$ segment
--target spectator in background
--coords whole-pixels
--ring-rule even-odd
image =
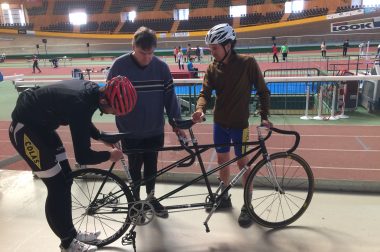
[[[377,50],[377,56],[379,56],[380,58],[380,45],[379,43]]]
[[[343,44],[343,56],[347,56],[347,52],[349,47],[349,41],[350,40],[346,39]]]
[[[35,73],[35,69],[39,70],[39,73],[41,73],[41,71],[38,65],[39,64],[39,60],[37,55],[35,54],[34,53],[32,60],[33,60],[33,64],[32,69],[33,67],[33,73]]]
[[[362,57],[365,55],[365,47],[366,49],[365,44],[366,43],[362,42],[358,45],[359,49],[359,56]]]
[[[188,44],[186,49],[186,53],[185,62],[188,62],[191,56],[191,44]]]
[[[285,42],[281,47],[281,51],[283,59],[283,61],[287,61],[287,57],[289,52],[289,48],[287,42]]]
[[[179,68],[180,71],[181,69],[184,70],[184,58],[181,48],[181,46],[179,46],[178,49],[177,60]]]
[[[52,60],[51,58],[51,62],[54,68],[58,68],[58,59],[57,58],[53,58]]]
[[[194,60],[193,56],[192,58],[191,56],[187,64],[188,71],[191,73],[191,77],[194,78],[198,78],[198,68],[194,68],[193,62]]]
[[[321,48],[321,53],[322,57],[326,57],[327,46],[326,45],[325,41],[322,41],[320,48]]]
[[[174,58],[176,64],[177,62],[178,49],[176,46],[173,51],[173,54]]]
[[[273,55],[273,63],[277,62],[278,64],[279,60],[277,55],[278,53],[278,49],[276,45],[276,43],[273,43],[272,49]]]
[[[201,62],[204,57],[204,51],[203,47],[200,47],[200,56]]]
[[[195,55],[197,56],[198,62],[200,62],[200,58],[201,56],[200,52],[200,48],[198,44],[195,51]]]
[[[6,53],[5,55],[4,51],[0,57],[0,62],[5,62],[6,57]]]

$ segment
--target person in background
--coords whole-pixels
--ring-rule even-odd
[[[175,47],[173,51],[173,55],[175,62],[176,63],[177,63],[177,59],[178,51],[179,51],[177,47]]]
[[[181,48],[181,46],[179,46],[178,50],[177,59],[179,70],[182,70],[180,69],[184,70],[184,58]]]
[[[281,46],[281,50],[283,61],[285,61],[286,63],[288,55],[289,51],[289,48],[287,42],[286,42]]]
[[[349,41],[347,38],[344,42],[342,48],[343,46],[343,56],[347,56],[347,52],[349,47]]]
[[[217,25],[210,29],[205,37],[205,41],[215,59],[208,67],[203,82],[202,89],[197,100],[196,111],[192,116],[193,122],[202,122],[206,109],[206,105],[210,103],[212,94],[214,90],[216,95],[214,111],[214,118],[213,137],[215,145],[220,145],[234,143],[235,156],[241,156],[247,148],[241,144],[248,141],[249,134],[248,130],[249,106],[251,98],[252,89],[255,88],[260,98],[261,112],[261,123],[267,127],[271,127],[271,123],[268,121],[270,93],[266,85],[261,71],[256,61],[253,57],[240,55],[234,50],[236,43],[236,35],[233,29],[228,23]],[[216,148],[218,164],[222,164],[230,160],[230,146],[220,146]],[[240,226],[247,227],[252,224],[252,220],[244,204],[241,211],[238,221]],[[230,167],[228,166],[220,170],[220,178],[223,183],[222,190],[228,186],[230,178]],[[219,204],[218,209],[227,209],[232,207],[230,196],[226,193]],[[239,169],[245,169],[248,161],[247,156],[237,161]],[[244,186],[248,177],[249,172],[245,172],[242,182]]]
[[[187,68],[190,73],[191,73],[191,77],[194,78],[198,78],[198,68],[195,68],[193,64],[194,60],[193,56],[192,58],[191,56],[190,59],[188,63],[187,64]]]
[[[37,55],[35,54],[34,54],[32,59],[33,63],[32,69],[33,67],[33,73],[35,73],[35,69],[36,69],[40,72],[38,73],[41,73],[41,69],[39,67],[39,60]]]
[[[185,62],[188,62],[191,56],[192,49],[191,48],[191,44],[190,43],[187,45],[186,52]]]
[[[97,247],[85,243],[95,240],[101,233],[79,232],[75,229],[72,218],[71,186],[73,182],[71,178],[71,168],[62,142],[56,131],[60,126],[69,126],[72,138],[76,162],[80,164],[97,164],[107,161],[116,162],[123,157],[122,151],[113,147],[106,151],[96,151],[91,149],[91,139],[99,140],[100,132],[91,121],[93,115],[98,109],[104,114],[124,115],[132,111],[136,103],[137,98],[136,91],[127,78],[119,76],[109,80],[104,87],[100,87],[94,82],[82,80],[66,80],[42,87],[30,88],[24,91],[19,95],[14,109],[11,116],[12,120],[9,130],[9,137],[13,146],[30,167],[35,175],[40,178],[47,188],[48,192],[45,207],[45,213],[48,224],[53,232],[61,239],[61,252],[89,252],[96,251]]]
[[[321,53],[322,57],[326,58],[324,57],[326,57],[327,47],[325,41],[322,41],[320,48],[321,48]]]
[[[201,59],[201,54],[199,45],[197,45],[195,52],[195,54],[198,60],[199,63]]]
[[[181,117],[180,109],[174,87],[173,79],[168,65],[159,58],[153,55],[157,45],[157,40],[156,33],[152,30],[146,27],[140,27],[135,33],[132,42],[132,52],[122,55],[115,60],[110,69],[107,79],[111,79],[115,76],[120,75],[127,76],[130,80],[137,91],[139,98],[135,108],[132,112],[127,115],[116,117],[116,125],[120,132],[128,133],[126,138],[122,140],[123,151],[128,155],[128,161],[130,169],[130,173],[134,184],[139,184],[142,178],[142,165],[144,165],[144,178],[149,178],[155,176],[157,172],[157,164],[158,152],[153,150],[160,148],[164,145],[164,128],[165,122],[164,113],[165,111],[170,122]],[[157,216],[165,218],[168,217],[168,210],[154,197],[154,193],[156,181],[154,177],[146,182],[146,192]],[[140,186],[134,186],[133,193],[136,199],[140,201]],[[173,131],[178,135],[185,136],[183,130],[173,127]],[[134,149],[146,150],[146,152],[138,153],[133,153]]]
[[[277,55],[278,53],[278,49],[276,45],[276,43],[273,43],[272,49],[273,55],[273,63],[277,62],[278,64],[279,60]]]
[[[358,45],[359,49],[359,56],[362,57],[365,55],[365,47],[366,49],[365,44],[366,43],[362,42]]]

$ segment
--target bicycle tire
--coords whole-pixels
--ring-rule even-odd
[[[113,242],[122,236],[126,232],[130,225],[128,210],[131,202],[133,202],[133,197],[129,188],[121,178],[105,170],[93,168],[86,168],[72,172],[73,183],[71,191],[72,199],[72,217],[74,225],[77,231],[88,232],[92,232],[101,231],[101,233],[95,241],[89,242],[85,242],[90,244],[102,247]],[[100,186],[108,175],[108,179],[100,191]],[[95,202],[94,199],[98,192],[100,193]]]
[[[279,228],[284,227],[294,222],[304,213],[311,202],[314,190],[314,177],[311,168],[305,160],[296,154],[281,152],[270,155],[270,161],[277,180],[282,190],[281,193],[274,180],[270,178],[267,166],[268,160],[262,160],[253,168],[248,177],[244,190],[244,202],[249,214],[254,221],[263,226],[270,228]],[[250,195],[251,189],[253,189]]]

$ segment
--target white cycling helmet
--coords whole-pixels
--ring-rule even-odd
[[[205,42],[207,45],[212,44],[221,44],[226,41],[229,40],[236,40],[236,35],[234,30],[228,23],[224,23],[215,26],[209,30],[205,38]]]

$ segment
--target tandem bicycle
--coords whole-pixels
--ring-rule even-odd
[[[207,191],[206,197],[202,202],[186,204],[169,205],[165,207],[169,212],[181,209],[192,210],[203,208],[207,210],[205,219],[203,223],[206,232],[210,232],[209,221],[222,199],[231,187],[237,184],[244,173],[250,172],[244,188],[244,203],[253,221],[265,227],[272,228],[279,228],[287,226],[297,220],[306,210],[311,202],[314,190],[314,179],[312,171],[308,163],[301,157],[294,153],[300,142],[300,136],[297,132],[284,130],[276,128],[267,129],[259,126],[256,127],[258,140],[242,143],[250,148],[242,156],[236,157],[207,171],[203,162],[201,154],[220,145],[210,144],[199,144],[192,129],[193,124],[192,120],[175,121],[175,127],[188,130],[190,139],[179,138],[180,145],[164,147],[151,151],[187,151],[186,156],[159,170],[155,176],[133,183],[125,160],[121,158],[120,162],[127,176],[126,181],[113,173],[116,163],[112,163],[108,170],[93,168],[84,168],[72,172],[73,183],[72,188],[72,211],[73,223],[78,231],[87,232],[101,232],[98,238],[90,243],[99,247],[107,245],[122,237],[122,245],[132,245],[136,251],[136,226],[146,225],[152,221],[155,216],[155,211],[150,201],[153,195],[149,195],[145,200],[136,200],[132,192],[134,187],[143,184],[149,180],[160,176],[177,167],[187,167],[193,165],[197,161],[201,171],[201,175],[177,187],[173,190],[157,198],[159,202],[171,197],[186,188],[203,180]],[[221,190],[223,182],[220,182],[216,190],[211,187],[209,176],[244,157],[252,154],[247,165],[234,176],[224,190]],[[273,132],[294,137],[294,143],[288,150],[280,152],[269,154],[265,143],[271,136]],[[115,144],[125,137],[125,133],[102,133],[101,140]],[[133,150],[133,152],[143,152],[148,150]]]

